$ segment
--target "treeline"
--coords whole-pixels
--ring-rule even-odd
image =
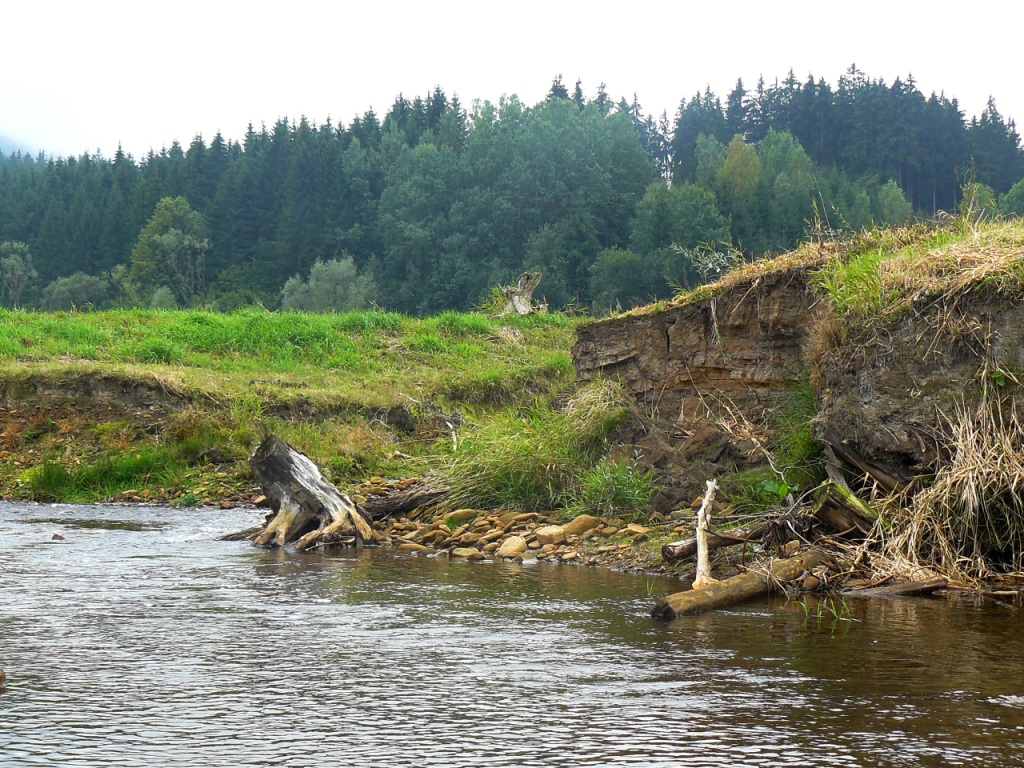
[[[591,98],[556,78],[545,101],[529,107],[514,97],[465,107],[438,88],[412,100],[399,96],[382,119],[371,110],[345,126],[302,119],[249,129],[241,141],[197,136],[187,148],[176,144],[138,160],[128,155],[51,158],[0,154],[0,266],[7,304],[53,308],[90,304],[201,305],[227,309],[248,303],[314,309],[375,302],[389,309],[414,314],[468,308],[480,302],[492,286],[511,281],[526,268],[545,274],[540,290],[554,307],[574,303],[599,309],[665,295],[720,268],[724,253],[758,254],[792,247],[810,226],[841,230],[955,209],[966,181],[988,205],[1024,213],[1024,160],[1016,127],[990,103],[981,116],[966,122],[955,100],[921,94],[911,79],[887,84],[850,68],[834,89],[822,80],[793,78],[748,92],[740,82],[723,102],[709,90],[682,102],[674,121],[645,114],[636,100],[614,102],[601,86]]]

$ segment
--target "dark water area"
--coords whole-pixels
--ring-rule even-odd
[[[1024,766],[1024,634],[1019,611],[998,604],[921,599],[852,601],[851,620],[834,618],[828,606],[775,601],[665,623],[649,619],[650,594],[673,590],[676,583],[583,567],[459,561],[399,556],[388,550],[305,555],[257,550],[247,543],[215,542],[218,535],[252,525],[259,516],[247,511],[0,505],[0,662],[9,679],[0,699],[0,766]]]

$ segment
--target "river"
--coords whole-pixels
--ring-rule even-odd
[[[0,663],[9,679],[0,699],[0,766],[14,766],[593,766],[1024,766],[1024,627],[1017,609],[993,603],[916,599],[851,601],[848,608],[780,600],[665,623],[648,618],[652,594],[673,590],[675,582],[578,566],[452,561],[368,550],[299,555],[214,540],[218,535],[255,524],[252,510],[0,505]]]

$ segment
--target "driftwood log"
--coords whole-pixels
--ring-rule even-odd
[[[948,579],[939,576],[919,580],[862,589],[853,589],[844,591],[843,596],[872,597],[915,596],[925,596],[948,587]]]
[[[872,529],[878,520],[878,514],[858,498],[845,486],[830,480],[822,484],[816,494],[814,506],[812,512],[813,516],[839,533],[866,536]]]
[[[669,619],[726,607],[758,597],[770,594],[778,583],[793,580],[822,562],[824,558],[820,553],[811,551],[801,555],[772,563],[767,573],[751,571],[709,585],[701,589],[679,592],[657,600],[651,616]]]
[[[314,546],[351,541],[357,545],[375,540],[373,528],[351,499],[324,478],[312,460],[275,436],[269,436],[256,450],[250,459],[251,470],[270,502],[272,511],[253,540],[258,544],[281,547],[291,544],[298,549],[308,549]]]
[[[765,522],[759,522],[741,528],[737,528],[726,531],[708,531],[708,547],[710,551],[736,544],[760,540],[763,536],[767,525]],[[675,561],[693,557],[697,552],[697,537],[670,543],[663,546],[661,555],[665,561]]]

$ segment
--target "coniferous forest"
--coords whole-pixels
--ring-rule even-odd
[[[62,309],[87,306],[199,307],[227,310],[249,304],[305,310],[355,309],[371,303],[412,315],[471,308],[526,269],[544,273],[539,291],[553,307],[574,305],[598,311],[661,297],[706,277],[707,254],[726,251],[748,257],[790,249],[811,230],[854,230],[954,211],[966,192],[981,212],[1024,214],[1024,155],[1014,121],[1002,117],[992,99],[982,114],[968,119],[952,97],[921,94],[912,78],[887,83],[851,68],[834,85],[813,77],[737,86],[723,99],[709,89],[682,100],[675,117],[646,115],[636,98],[613,100],[602,86],[589,95],[556,77],[545,100],[530,107],[514,97],[466,106],[439,88],[413,100],[400,95],[382,117],[370,111],[347,124],[283,119],[271,126],[250,127],[240,141],[216,135],[135,158],[123,153],[61,158],[0,153],[0,275],[5,306]]]

